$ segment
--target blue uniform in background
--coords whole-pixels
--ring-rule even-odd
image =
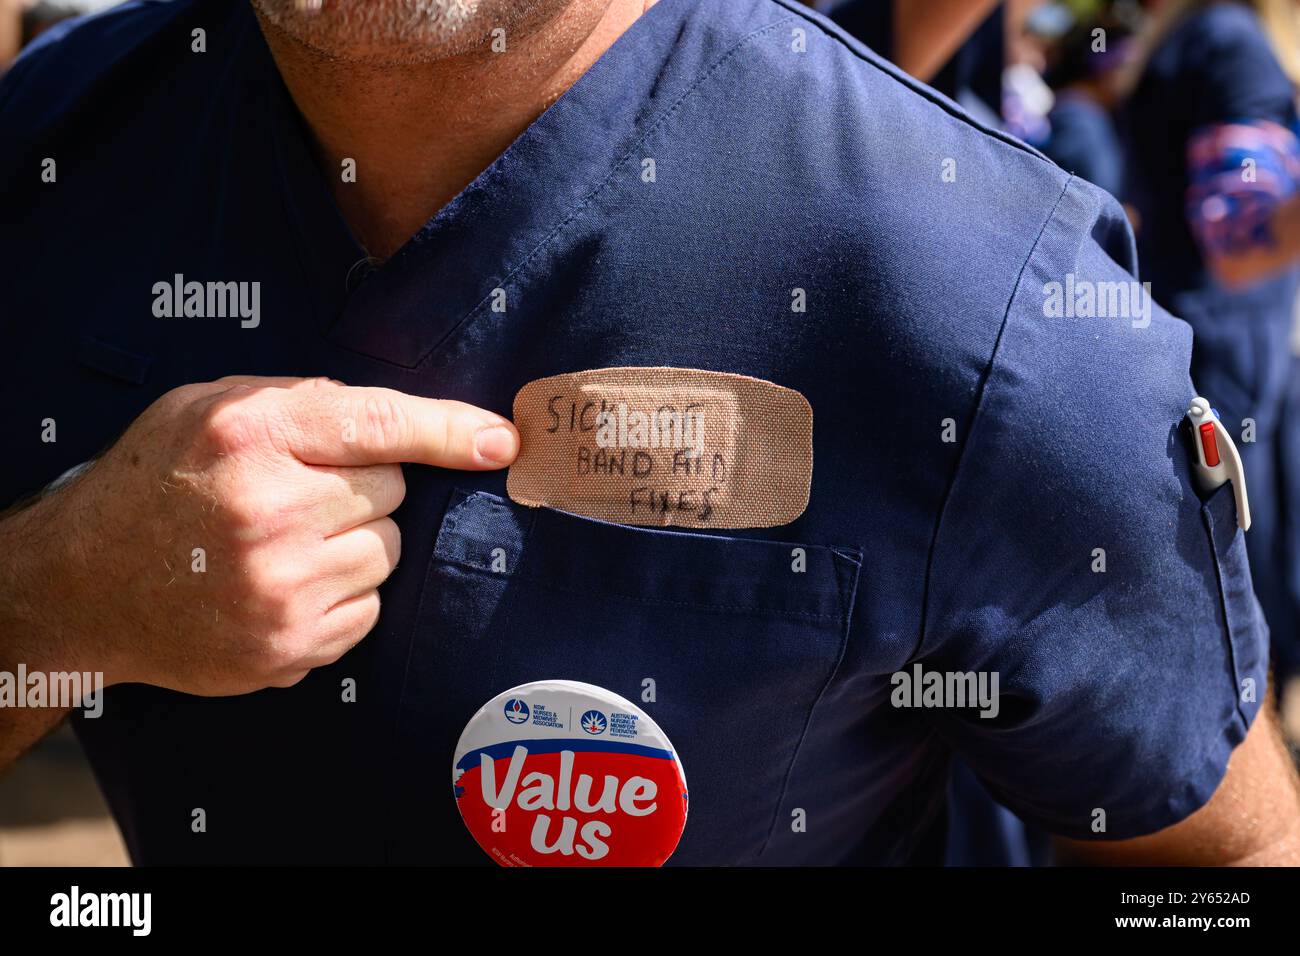
[[[1048,116],[1052,134],[1042,149],[1045,154],[1064,169],[1081,177],[1116,196],[1123,195],[1123,151],[1118,134],[1108,111],[1092,97],[1066,89],[1057,92],[1053,107]]]
[[[1244,158],[1259,159],[1259,187],[1268,186],[1269,138],[1282,140],[1295,125],[1294,90],[1274,56],[1262,26],[1252,11],[1238,4],[1222,2],[1192,13],[1173,29],[1152,56],[1123,116],[1129,175],[1126,191],[1140,218],[1138,245],[1143,278],[1151,282],[1155,297],[1191,324],[1196,334],[1191,375],[1201,393],[1209,397],[1238,445],[1247,477],[1253,520],[1247,540],[1257,591],[1272,631],[1274,662],[1281,671],[1295,671],[1300,665],[1295,576],[1300,570],[1289,509],[1300,506],[1289,486],[1300,474],[1284,465],[1284,403],[1294,367],[1289,342],[1293,308],[1300,283],[1300,270],[1294,269],[1241,290],[1222,287],[1209,273],[1193,230],[1203,206],[1220,219],[1226,206],[1216,198],[1198,206],[1188,190],[1204,172],[1188,156],[1205,153],[1203,164],[1240,188]],[[1188,150],[1197,137],[1213,136],[1224,125],[1235,125],[1246,139],[1226,137],[1224,148],[1207,141],[1199,151]],[[1293,176],[1280,170],[1273,183],[1281,191],[1296,188]],[[1245,419],[1254,420],[1254,441],[1242,441]],[[1253,138],[1266,148],[1257,151],[1239,148]]]
[[[136,862],[489,862],[462,827],[450,789],[451,754],[464,723],[494,694],[524,681],[559,677],[593,683],[635,700],[652,677],[657,699],[643,706],[676,744],[690,784],[690,817],[672,864],[933,863],[942,859],[949,760],[957,753],[1001,800],[1038,826],[1077,838],[1123,838],[1171,826],[1208,800],[1259,705],[1238,687],[1265,680],[1266,647],[1230,489],[1199,498],[1179,427],[1191,396],[1189,327],[1156,307],[1148,323],[1049,315],[1044,290],[1063,281],[1130,282],[1133,241],[1115,200],[912,83],[802,4],[756,0],[659,0],[552,108],[390,260],[373,270],[338,213],[247,3],[131,3],[30,50],[0,84],[0,260],[5,271],[1,498],[9,503],[97,453],[169,388],[233,373],[320,375],[468,402],[509,415],[518,388],[544,375],[621,365],[691,366],[756,376],[802,392],[814,410],[814,465],[808,510],[788,526],[720,533],[633,528],[517,505],[505,497],[506,475],[407,466],[402,561],[382,590],[383,618],[357,649],[290,689],[204,699],[142,685],[109,688],[101,718],[75,724]],[[260,320],[155,318],[152,287],[180,273],[189,281],[260,281]],[[999,712],[896,706],[894,673],[928,671],[997,674]],[[791,575],[791,548],[806,549],[806,574]],[[58,442],[41,442],[43,419],[56,419]],[[191,31],[202,27],[208,53],[191,53]],[[57,160],[57,182],[40,181],[45,158]],[[196,807],[206,810],[207,833],[191,832]],[[340,701],[347,678],[357,681],[356,703]]]

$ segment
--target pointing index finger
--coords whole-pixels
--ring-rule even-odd
[[[409,462],[466,470],[486,470],[504,467],[513,462],[519,447],[518,433],[510,421],[497,414],[462,402],[426,398],[384,388],[338,386],[334,388],[298,392],[289,397],[289,412],[294,425],[294,455],[308,464],[341,466]]]

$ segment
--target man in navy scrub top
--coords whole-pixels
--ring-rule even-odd
[[[1061,315],[1060,284],[1131,283],[1136,265],[1127,221],[1113,199],[930,94],[803,5],[769,0],[552,0],[539,3],[330,3],[301,11],[285,0],[133,3],[56,33],[24,54],[0,85],[5,499],[19,506],[0,522],[0,666],[105,673],[103,716],[74,720],[135,862],[489,862],[460,823],[448,775],[459,732],[483,703],[517,683],[561,677],[637,699],[675,744],[690,786],[690,814],[672,864],[924,864],[941,858],[948,763],[958,753],[1000,800],[1087,859],[1216,863],[1297,859],[1296,791],[1267,694],[1267,635],[1253,593],[1231,484],[1198,492],[1185,429],[1191,330],[1150,302],[1121,317]],[[540,377],[617,366],[669,366],[746,375],[802,393],[814,413],[808,507],[785,525],[709,530],[634,527],[516,503],[506,494],[515,392]],[[48,711],[0,710],[6,763],[56,719]],[[970,675],[995,692],[983,704],[920,693],[931,676]],[[768,437],[761,408],[740,408],[752,442]]]
[[[1122,21],[1114,22],[1091,19],[1076,23],[1050,51],[1046,79],[1056,96],[1048,117],[1051,133],[1042,151],[1064,169],[1077,175],[1118,197],[1123,195],[1123,148],[1112,118],[1112,111],[1126,57],[1132,52],[1131,32]],[[1104,50],[1094,50],[1096,30],[1103,30],[1108,44]]]

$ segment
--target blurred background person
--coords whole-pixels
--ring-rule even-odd
[[[1047,116],[1050,132],[1042,148],[1045,154],[1060,166],[1117,196],[1123,193],[1123,149],[1112,116],[1120,91],[1123,67],[1133,50],[1130,24],[1116,16],[1104,14],[1076,21],[1047,51],[1045,80],[1053,92],[1053,104]]]
[[[4,70],[16,57],[22,46],[22,15],[26,0],[0,0],[0,71]]]
[[[982,121],[995,126],[1000,125],[1004,37],[1002,4],[994,0],[817,0],[812,5],[858,39],[903,70],[957,102]]]
[[[986,125],[1005,130],[1032,145],[1042,145],[1048,134],[1047,115],[1053,98],[1041,75],[1045,65],[1041,27],[1054,21],[1072,21],[1073,15],[1060,5],[1033,0],[814,0],[813,6],[899,68],[952,99]]]
[[[1071,14],[1059,5],[1038,0],[1006,0],[1001,9],[999,60],[999,102],[1002,128],[1030,145],[1041,148],[1050,136],[1049,113],[1053,104],[1053,94],[1043,77],[1046,66],[1047,42],[1073,20]]]
[[[1191,373],[1200,393],[1211,398],[1226,427],[1238,438],[1248,484],[1253,523],[1246,537],[1256,590],[1272,632],[1272,657],[1285,720],[1294,734],[1300,705],[1300,639],[1297,616],[1300,566],[1296,537],[1297,482],[1294,421],[1286,421],[1286,405],[1296,368],[1289,342],[1300,279],[1300,143],[1297,139],[1296,87],[1300,80],[1300,37],[1295,0],[1165,0],[1141,34],[1125,86],[1129,94],[1120,119],[1127,163],[1125,194],[1139,214],[1138,258],[1156,300],[1190,323],[1195,334]]]
[[[58,23],[113,4],[116,0],[81,0],[77,2],[58,2],[54,0],[0,0],[0,73],[4,72],[25,46],[46,30]]]

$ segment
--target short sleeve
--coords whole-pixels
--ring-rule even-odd
[[[944,675],[974,674],[998,689],[996,708],[949,707],[926,710],[936,728],[1003,802],[1029,821],[1068,837],[1119,839],[1164,829],[1198,809],[1213,794],[1264,693],[1268,638],[1251,585],[1230,487],[1203,498],[1193,487],[1182,422],[1194,392],[1188,376],[1191,329],[1145,298],[1124,297],[1141,286],[1098,242],[1127,227],[1113,199],[1077,179],[1070,182],[1035,246],[1011,302],[936,533],[921,646],[909,666]]]

